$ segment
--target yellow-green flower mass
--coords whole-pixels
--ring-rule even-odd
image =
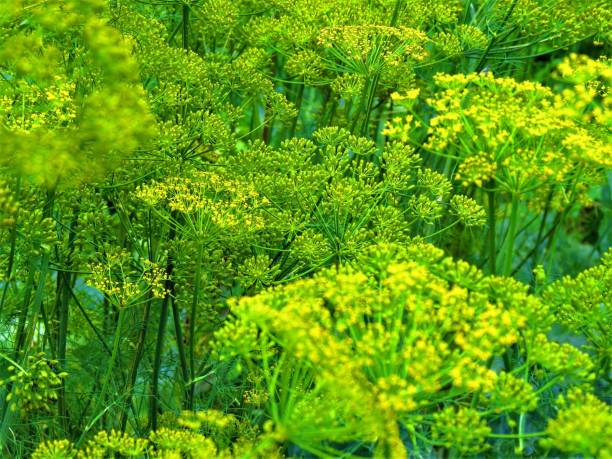
[[[612,7],[599,0],[0,0],[0,457],[46,459],[162,458],[171,459],[561,457],[612,458],[611,363],[612,355],[612,95]]]

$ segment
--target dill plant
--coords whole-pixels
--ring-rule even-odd
[[[23,0],[0,3],[0,455],[41,458],[379,457],[555,456],[610,457],[612,418],[610,407],[610,166],[610,8],[603,0],[345,0],[160,0]]]

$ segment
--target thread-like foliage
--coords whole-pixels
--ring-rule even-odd
[[[610,409],[612,230],[610,6],[604,0],[85,0],[19,0],[0,2],[0,456],[46,459],[90,458],[413,457],[612,457],[612,413]]]

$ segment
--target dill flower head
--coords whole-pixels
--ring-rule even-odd
[[[603,127],[608,124],[609,102],[609,63],[603,60],[596,61],[574,57],[567,58],[559,67],[559,75],[566,80],[568,86],[557,91],[538,83],[494,76],[491,72],[475,74],[436,74],[434,79],[437,90],[426,101],[434,113],[427,126],[427,139],[424,149],[456,161],[455,179],[464,185],[499,190],[518,196],[530,196],[535,207],[553,190],[558,197],[563,194],[556,191],[570,187],[579,202],[583,202],[589,185],[603,180],[603,171],[610,167],[612,155]],[[413,135],[412,113],[416,114],[414,101],[403,105],[401,97],[396,102],[408,112],[389,121],[385,133],[394,139],[411,143]],[[580,170],[579,183],[574,187],[568,184],[573,183],[576,167]],[[564,203],[553,200],[554,205],[562,207]]]
[[[434,415],[434,424],[432,428],[432,438],[441,442],[447,447],[455,449],[462,453],[472,454],[482,452],[489,448],[489,445],[485,443],[487,435],[492,431],[480,416],[478,412],[469,408],[461,408],[457,409],[450,407]]]
[[[477,49],[484,49],[487,47],[489,40],[485,33],[477,27],[467,24],[461,24],[454,30],[460,40],[464,50]]]
[[[594,56],[611,37],[612,15],[605,0],[180,0],[17,0],[0,2],[0,319],[6,364],[0,384],[7,395],[1,430],[12,435],[2,454],[57,458],[272,458],[284,456],[397,458],[413,455],[497,455],[528,442],[539,453],[610,457],[610,409],[598,397],[609,378],[611,351],[610,320],[611,251],[595,268],[551,283],[538,267],[532,286],[511,278],[528,272],[531,260],[563,273],[565,250],[586,252],[586,242],[597,249],[608,241],[601,233],[606,192],[592,187],[606,182],[612,165],[610,141],[610,59],[561,53],[574,42]],[[574,206],[599,206],[588,239],[572,233]],[[487,275],[471,261],[485,262],[508,277]],[[546,73],[550,59],[533,59],[552,51],[559,67]],[[452,258],[426,240],[441,244],[469,262]],[[28,353],[31,347],[46,349],[58,358]],[[559,339],[559,328],[582,339]],[[63,431],[71,440],[46,441]],[[490,197],[487,214],[480,199]]]
[[[559,410],[555,419],[550,420],[547,426],[546,431],[549,437],[540,442],[544,447],[556,449],[565,453],[604,458],[612,457],[612,412],[608,405],[591,394],[583,392],[579,389],[572,389],[558,402]]]
[[[329,56],[328,63],[329,70],[338,70],[352,74],[368,77],[373,74],[382,76],[382,81],[393,84],[389,77],[396,75],[395,83],[406,74],[410,75],[411,71],[415,64],[426,59],[429,54],[425,48],[427,37],[424,33],[410,27],[393,27],[377,25],[341,25],[323,28],[320,32],[317,42]],[[395,75],[393,68],[401,69],[400,74]]]
[[[583,272],[574,277],[566,276],[543,289],[542,294],[543,299],[550,305],[558,321],[576,334],[585,332],[586,345],[583,347],[600,363],[606,362],[612,354],[611,336],[612,324],[612,317],[609,312],[612,301],[610,294],[610,285],[612,285],[612,250],[608,250],[602,257],[598,265]]]
[[[148,450],[149,443],[147,439],[135,438],[123,433],[112,430],[109,432],[102,430],[95,435],[79,453],[79,457],[104,457],[111,455],[119,454],[126,457],[142,457]]]
[[[437,33],[434,37],[433,40],[441,54],[445,55],[450,57],[460,55],[463,51],[463,47],[461,42],[461,38],[457,35],[451,32],[442,31]]]
[[[399,22],[410,24],[421,29],[428,29],[434,25],[449,26],[457,23],[463,7],[460,1],[456,0],[406,0]]]
[[[6,400],[11,403],[10,407],[11,411],[23,410],[24,414],[34,415],[38,412],[48,412],[52,410],[52,405],[58,398],[57,392],[63,380],[67,377],[68,373],[58,370],[58,360],[47,360],[43,351],[35,355],[28,356],[25,367],[8,366],[8,370],[10,375],[7,380],[2,381],[2,385],[14,385],[13,389],[7,396]]]
[[[571,346],[558,344],[544,338],[552,323],[545,321],[548,308],[516,281],[485,276],[469,264],[445,258],[433,247],[414,242],[409,249],[382,245],[365,252],[353,265],[321,272],[313,279],[299,281],[232,303],[233,318],[217,333],[214,348],[218,354],[228,359],[239,357],[250,363],[264,366],[263,378],[273,370],[284,383],[279,393],[268,391],[266,406],[285,439],[307,448],[332,439],[325,433],[333,429],[334,438],[360,438],[368,442],[377,436],[392,445],[394,437],[387,431],[389,419],[396,423],[416,422],[424,412],[435,417],[438,438],[466,452],[483,451],[490,428],[476,410],[463,404],[463,394],[473,394],[476,408],[486,407],[498,413],[527,412],[535,409],[539,401],[530,384],[509,374],[490,369],[490,360],[514,346],[534,367],[541,366],[568,380],[589,381],[589,357]],[[307,376],[313,383],[305,388],[297,380],[285,379],[296,370]],[[441,400],[454,402],[453,406],[436,415],[436,404]],[[284,391],[292,394],[296,401],[286,405]]]
[[[52,440],[40,443],[32,453],[32,459],[71,459],[75,457],[76,453],[71,442],[67,440]]]
[[[100,13],[99,2],[68,2],[23,6],[17,14],[32,28],[27,33],[9,29],[9,36],[0,47],[0,60],[3,66],[4,77],[0,82],[0,115],[3,119],[0,140],[0,164],[9,166],[14,172],[25,174],[38,183],[54,189],[61,178],[68,186],[99,179],[109,169],[115,167],[125,156],[150,139],[154,132],[153,124],[140,83],[138,68],[131,52],[131,44],[126,42],[118,31],[96,16]],[[73,58],[83,62],[83,67],[75,71],[59,48],[64,45],[64,40],[73,40],[76,45]]]
[[[8,187],[3,187],[0,180],[0,227],[12,227],[15,223],[15,218],[18,212],[18,207],[12,194]]]
[[[166,211],[183,214],[189,218],[206,218],[214,225],[220,228],[240,228],[248,233],[263,228],[262,208],[268,207],[269,201],[256,190],[252,182],[243,178],[220,174],[213,172],[195,172],[192,176],[168,177],[162,182],[153,182],[142,185],[136,190],[135,197],[149,206],[161,207],[162,203]]]
[[[324,64],[319,54],[312,50],[306,49],[298,52],[289,56],[285,65],[287,72],[294,77],[298,77],[306,84],[311,83],[311,84],[321,80],[323,78]]]
[[[538,399],[534,392],[532,387],[528,382],[509,373],[501,372],[498,376],[495,388],[490,395],[490,401],[491,405],[497,412],[506,411],[513,411],[526,412],[536,410],[538,403]]]
[[[484,224],[486,216],[484,209],[473,199],[462,195],[454,195],[450,202],[451,211],[455,214],[460,222],[467,227],[476,226],[480,226]]]

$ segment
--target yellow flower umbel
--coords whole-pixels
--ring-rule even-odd
[[[91,274],[91,285],[103,293],[110,302],[118,307],[124,307],[136,303],[149,293],[155,298],[162,299],[168,294],[165,284],[167,277],[165,269],[147,259],[143,260],[141,268],[134,269],[134,261],[125,251],[115,253],[107,253],[103,262],[94,263],[90,264]]]
[[[609,372],[612,355],[612,316],[609,311],[612,306],[612,292],[610,288],[612,284],[612,250],[608,250],[598,265],[581,273],[574,278],[567,276],[546,287],[542,293],[543,299],[549,304],[557,319],[560,323],[576,334],[584,334],[586,341],[585,349],[592,354],[595,361],[599,363],[598,367],[603,375]]]
[[[602,170],[612,167],[612,153],[604,128],[609,122],[610,97],[608,88],[610,81],[610,66],[607,60],[596,61],[572,55],[559,66],[558,75],[571,85],[558,93],[538,83],[517,81],[510,78],[496,77],[490,72],[477,74],[457,75],[438,74],[433,78],[437,87],[435,94],[426,101],[435,113],[429,122],[427,141],[422,148],[428,151],[443,156],[456,165],[455,179],[464,185],[504,191],[513,195],[537,197],[534,203],[542,202],[552,189],[556,192],[555,203],[569,190],[578,195],[575,199],[586,199],[587,184],[597,179]],[[399,116],[387,125],[386,135],[407,142],[412,142],[411,134],[415,127],[412,122],[412,115],[405,119]],[[414,102],[403,104],[401,96],[394,98],[410,112],[414,112]]]
[[[124,457],[135,458],[139,458],[144,456],[148,452],[149,442],[145,439],[134,438],[126,434],[113,430],[109,432],[103,431],[98,432],[79,452],[77,458],[84,459],[94,457],[104,457],[113,456],[119,454]]]
[[[432,438],[439,441],[445,446],[464,454],[472,454],[484,451],[490,446],[485,443],[487,437],[491,430],[486,423],[480,416],[478,412],[469,408],[461,408],[457,410],[453,408],[448,408],[432,416],[435,423],[432,430]]]
[[[537,396],[530,383],[512,374],[499,373],[490,367],[494,359],[516,348],[528,368],[546,368],[561,381],[565,378],[582,381],[590,380],[588,356],[574,348],[568,349],[544,338],[552,323],[545,318],[549,310],[522,285],[512,280],[486,276],[466,263],[443,257],[440,251],[428,245],[415,243],[407,248],[390,245],[373,247],[351,266],[325,271],[311,279],[297,282],[233,303],[232,311],[236,317],[217,333],[216,352],[228,359],[239,358],[250,366],[263,368],[263,384],[268,390],[266,409],[283,441],[290,441],[311,452],[334,454],[327,442],[362,441],[377,444],[377,451],[394,450],[397,458],[401,454],[395,425],[401,424],[422,433],[426,427],[423,416],[435,416],[439,440],[465,452],[480,451],[490,430],[480,413],[532,412],[537,403]],[[448,413],[461,413],[449,417],[436,413],[442,402],[449,404]]]
[[[34,415],[40,412],[48,412],[52,410],[52,405],[58,398],[57,392],[64,378],[69,374],[65,372],[60,372],[57,368],[58,360],[46,360],[45,354],[41,352],[36,355],[27,356],[27,366],[16,368],[13,364],[7,368],[10,374],[7,380],[2,381],[2,385],[14,385],[13,391],[8,394],[6,401],[11,403],[11,410],[16,411],[19,407],[24,414]]]
[[[78,1],[62,1],[52,0],[41,4],[24,4],[14,10],[12,22],[29,25],[23,28],[6,27],[1,30],[0,60],[3,76],[0,80],[0,166],[8,166],[15,175],[23,174],[39,184],[54,188],[61,179],[68,187],[102,178],[103,174],[148,140],[154,132],[136,64],[131,53],[131,43],[125,41],[120,33],[99,16],[104,10],[104,2],[98,0]]]
[[[76,455],[76,453],[71,442],[67,440],[52,440],[41,443],[32,454],[32,459],[73,459]]]
[[[13,196],[9,188],[4,186],[0,179],[0,228],[5,228],[12,227],[15,223],[15,218],[18,212],[18,207]]]
[[[612,412],[609,405],[590,394],[583,392],[579,389],[573,389],[558,402],[559,410],[555,419],[549,421],[546,432],[550,437],[540,442],[546,448],[554,448],[564,453],[581,455],[587,457],[596,457],[604,459],[612,458]]]

